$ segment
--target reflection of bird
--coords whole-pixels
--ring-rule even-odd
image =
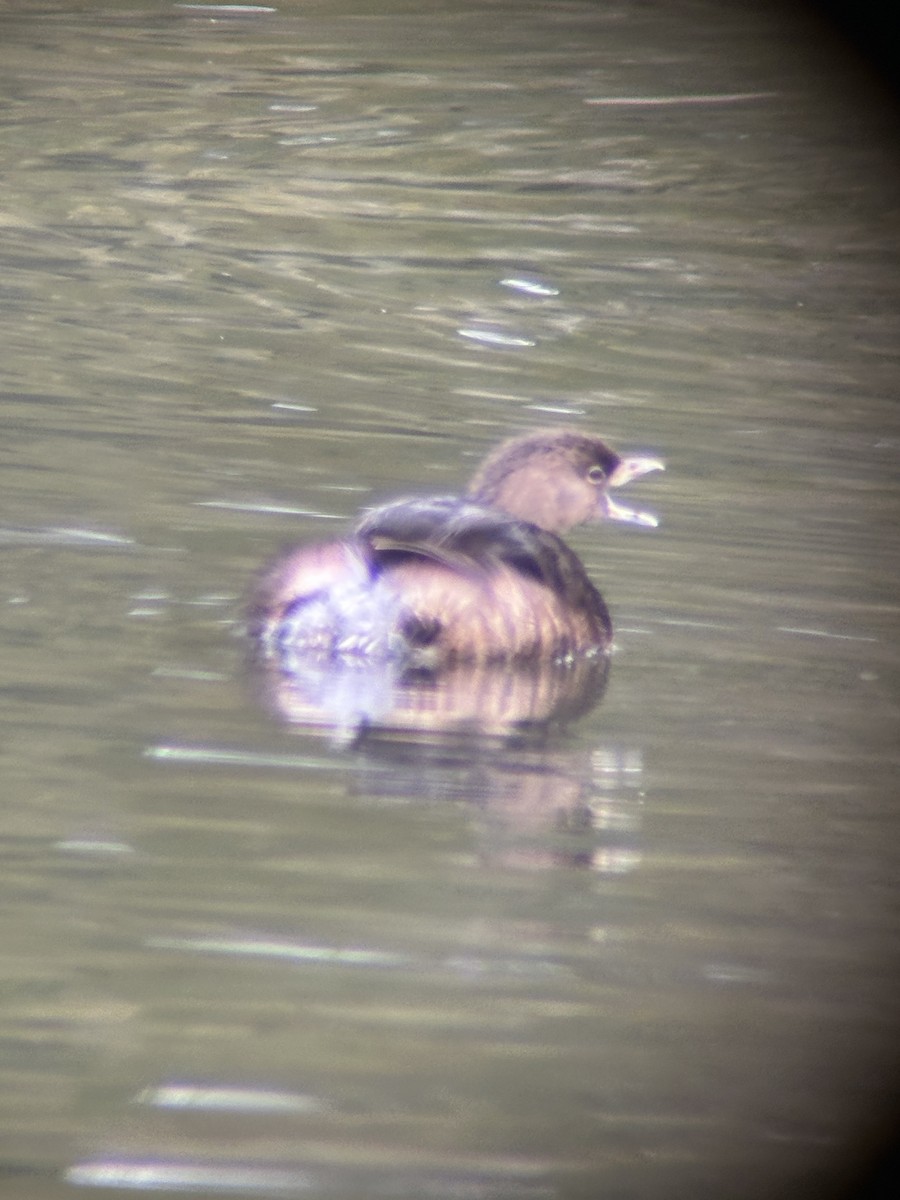
[[[389,661],[412,668],[435,669],[457,663],[548,662],[606,650],[613,633],[607,607],[579,560],[558,535],[578,523],[608,518],[655,526],[655,518],[617,505],[607,491],[663,465],[654,458],[621,458],[597,438],[566,430],[543,430],[505,442],[492,453],[475,474],[466,497],[405,498],[367,511],[346,540],[294,548],[275,561],[259,580],[250,604],[250,628],[265,653],[275,657],[305,655],[338,663]]]

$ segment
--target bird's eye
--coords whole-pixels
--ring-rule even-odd
[[[591,466],[587,473],[587,478],[593,483],[600,484],[606,481],[606,474],[602,467],[598,465]]]

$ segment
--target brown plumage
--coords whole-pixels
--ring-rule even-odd
[[[655,519],[613,503],[607,490],[663,465],[646,458],[622,459],[599,439],[568,430],[543,430],[504,442],[481,464],[464,497],[407,498],[367,511],[346,540],[292,549],[275,561],[260,579],[250,604],[250,628],[267,657],[308,655],[340,662],[390,660],[415,668],[436,668],[456,663],[552,661],[606,650],[613,632],[607,607],[578,558],[558,536],[576,524],[608,518],[655,526]]]

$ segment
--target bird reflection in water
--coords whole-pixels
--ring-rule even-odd
[[[611,519],[652,528],[657,518],[614,502],[609,490],[664,466],[655,458],[622,458],[598,438],[557,428],[510,439],[488,456],[471,481],[467,495],[401,499],[366,512],[346,539],[291,549],[278,557],[258,579],[249,607],[249,628],[254,644],[254,674],[263,703],[282,720],[302,729],[327,732],[335,746],[389,747],[394,764],[414,765],[414,786],[421,792],[428,753],[473,755],[477,743],[479,783],[471,782],[473,799],[502,811],[519,827],[548,829],[548,821],[581,842],[597,825],[570,755],[550,750],[548,733],[586,714],[600,702],[608,680],[612,625],[606,604],[582,564],[560,535],[577,524]],[[543,749],[541,762],[511,770],[504,757],[524,740]]]

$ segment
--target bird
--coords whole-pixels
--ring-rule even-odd
[[[270,662],[307,660],[322,669],[388,662],[394,672],[434,672],[463,665],[564,663],[609,652],[613,632],[609,609],[579,558],[560,536],[578,524],[609,519],[656,527],[657,517],[614,502],[609,490],[665,466],[651,457],[621,457],[598,437],[567,428],[541,429],[507,439],[492,451],[476,471],[464,495],[408,496],[364,511],[347,538],[289,548],[264,569],[253,587],[248,608],[248,629],[262,658]]]

